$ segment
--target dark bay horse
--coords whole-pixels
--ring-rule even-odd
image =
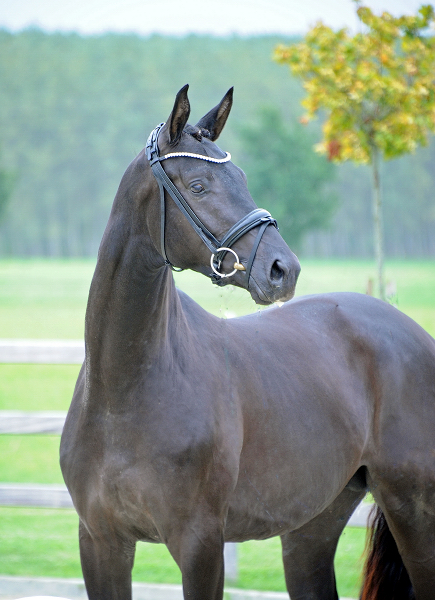
[[[243,173],[214,143],[226,122],[232,103],[232,91],[195,126],[187,125],[190,109],[186,87],[179,91],[168,122],[157,127],[122,179],[99,252],[86,313],[86,358],[79,376],[61,440],[61,469],[79,515],[80,555],[87,590],[90,600],[129,600],[136,541],[164,543],[181,570],[185,600],[222,600],[224,578],[223,543],[281,536],[286,583],[292,600],[337,600],[333,561],[337,541],[348,519],[369,488],[384,515],[383,529],[393,536],[399,569],[403,562],[412,584],[401,597],[432,600],[435,593],[435,342],[423,329],[395,308],[364,295],[340,293],[292,299],[299,270],[298,260],[280,237],[272,216],[252,203]],[[247,289],[258,304],[271,304],[279,300],[286,303],[242,318],[226,320],[213,317],[175,287],[170,267],[197,270],[221,285],[231,284]],[[382,561],[376,559],[377,539],[374,558],[368,566],[369,581],[364,592],[365,600],[400,598],[392,589],[380,592]]]

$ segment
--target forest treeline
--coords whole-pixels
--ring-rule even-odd
[[[14,183],[13,190],[0,218],[0,256],[95,256],[118,184],[127,165],[144,146],[149,132],[169,115],[176,92],[188,82],[193,124],[220,100],[229,87],[235,86],[235,101],[231,117],[219,141],[220,147],[230,151],[235,162],[255,175],[255,155],[249,145],[256,138],[245,131],[251,126],[255,131],[264,110],[278,111],[289,130],[294,129],[302,112],[300,103],[303,93],[300,83],[291,77],[287,69],[274,63],[271,58],[275,44],[293,40],[269,36],[220,38],[193,35],[181,38],[155,35],[145,38],[134,35],[109,34],[85,37],[74,34],[48,34],[33,29],[18,33],[0,31],[0,167]],[[415,154],[384,164],[385,224],[386,252],[389,257],[435,257],[435,147],[433,143]],[[318,228],[307,232],[298,242],[300,254],[306,256],[347,256],[364,257],[372,255],[371,185],[369,168],[346,164],[338,167],[316,170],[329,174],[323,187],[318,189],[326,202],[333,202],[335,213],[325,211],[325,220],[312,223]],[[281,189],[309,189],[312,182],[301,183],[300,178],[313,178],[304,164],[312,158],[306,158],[300,169],[292,169],[290,183],[281,185]],[[257,181],[254,199],[259,206],[284,214],[279,206],[268,206],[268,198]],[[266,130],[262,140],[262,151],[266,157],[273,144],[274,132]],[[306,130],[310,141],[320,136],[318,123]],[[288,169],[283,161],[269,167],[278,175]],[[282,191],[272,202],[286,203],[286,194]],[[287,242],[292,245],[290,227]]]

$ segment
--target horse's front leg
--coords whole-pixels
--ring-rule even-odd
[[[330,506],[322,513],[298,529],[282,536],[283,558],[286,583],[291,600],[338,600],[334,568],[334,558],[339,538],[347,522],[354,510],[366,493],[365,489],[362,485],[360,489],[353,489],[345,488]]]
[[[223,528],[221,520],[201,510],[187,523],[181,524],[173,530],[172,534],[167,543],[168,548],[182,573],[183,594],[186,600],[222,600],[224,584],[224,551]]]
[[[133,566],[135,550],[135,544],[131,542],[126,542],[117,537],[116,533],[113,533],[113,539],[101,541],[93,538],[81,521],[79,527],[80,557],[84,579],[89,600],[132,600],[132,578],[131,574]]]

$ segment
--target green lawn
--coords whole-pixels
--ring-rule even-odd
[[[0,338],[79,339],[83,337],[83,325],[87,294],[94,266],[93,261],[80,260],[70,261],[52,260],[4,261],[0,262]],[[66,577],[80,576],[76,528],[77,518],[73,511],[38,510],[0,508],[0,574]],[[66,410],[69,404],[79,365],[4,365],[0,367],[0,410]],[[58,483],[62,481],[58,463],[59,436],[18,436],[0,435],[0,481]],[[412,317],[435,336],[435,261],[387,262],[387,280],[394,282],[397,289],[394,301],[398,308]],[[368,280],[375,278],[375,267],[371,262],[351,261],[302,261],[302,270],[297,291],[298,295],[345,290],[365,292]],[[262,542],[248,542],[239,547],[239,587],[268,590],[285,590],[278,538]],[[199,275],[189,272],[176,275],[177,284],[212,313],[222,317],[245,314],[258,309],[245,291],[231,288],[218,288]],[[348,527],[341,538],[336,560],[340,594],[357,598],[365,531]],[[179,572],[163,546],[139,544],[134,574],[135,581],[176,583],[180,581]]]
[[[78,552],[77,517],[73,510],[55,510],[8,508],[0,508],[0,573],[8,575],[60,577],[81,577]],[[258,542],[247,542],[238,546],[239,579],[236,586],[242,588],[275,591],[285,591],[279,539],[274,538],[269,540]],[[347,527],[340,541],[336,559],[338,574],[338,586],[340,595],[357,598],[359,586],[360,560],[364,545],[365,533],[363,529]],[[180,573],[164,545],[138,543],[133,576],[135,581],[162,583],[181,583]]]
[[[0,435],[0,482],[31,483],[64,483],[59,466],[59,450],[60,436],[50,435]]]
[[[397,291],[390,300],[400,310],[415,320],[435,338],[435,261],[426,261],[388,261],[386,265],[386,281]],[[297,295],[338,291],[354,291],[362,293],[366,292],[369,279],[376,280],[375,267],[371,262],[361,261],[342,261],[337,260],[328,262],[316,261],[302,262],[302,269],[297,289]]]
[[[0,338],[33,338],[82,339],[84,318],[87,296],[95,262],[88,260],[0,260]],[[386,266],[386,280],[395,284],[397,294],[394,299],[399,309],[408,314],[435,336],[435,261],[389,261]],[[324,261],[302,260],[302,270],[297,288],[297,295],[337,291],[354,291],[366,293],[368,279],[375,279],[375,267],[373,261]],[[210,312],[220,316],[245,314],[259,309],[245,291],[231,287],[221,288],[214,286],[204,277],[189,271],[175,275],[177,284]]]
[[[0,338],[57,338],[82,339],[84,330],[84,314],[89,287],[94,267],[94,261],[84,260],[65,261],[59,260],[0,260]]]
[[[59,337],[79,338],[82,332],[87,293],[94,266],[92,261],[29,260],[25,261],[0,261],[0,337],[42,338]],[[0,369],[0,410],[67,410],[80,365],[17,365],[1,364]],[[9,481],[13,473],[14,481],[55,482],[62,480],[57,464],[57,439],[44,436],[0,436],[0,481]],[[435,261],[387,263],[387,278],[396,282],[398,306],[425,326],[435,336]],[[307,261],[303,267],[298,286],[298,294],[312,293],[316,291],[351,290],[363,292],[369,278],[374,277],[374,267],[370,262],[347,261]],[[176,274],[178,284],[206,308],[218,315],[241,314],[258,309],[245,291],[232,288],[219,288],[194,272]],[[27,456],[32,456],[33,469],[29,469]],[[4,323],[8,324],[7,334],[2,329]],[[66,310],[71,314],[69,318],[63,317]],[[41,313],[44,319],[36,318]]]
[[[0,364],[0,410],[24,410],[28,411],[49,410],[67,410],[69,406],[76,379],[81,365],[10,364]]]

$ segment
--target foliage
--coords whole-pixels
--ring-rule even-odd
[[[240,131],[244,147],[243,165],[248,178],[249,188],[256,202],[269,210],[278,221],[280,232],[293,249],[299,251],[303,237],[310,229],[326,227],[337,205],[337,199],[326,186],[334,178],[335,170],[332,165],[312,152],[313,137],[299,123],[291,127],[285,123],[279,110],[271,106],[261,108],[257,120],[251,125],[242,127]]]
[[[394,160],[384,161],[381,165],[384,210],[385,249],[387,257],[405,258],[414,257],[435,256],[435,206],[433,190],[435,189],[435,135],[428,146],[418,148],[415,153],[402,156]],[[310,257],[373,257],[372,231],[373,216],[369,199],[371,195],[371,165],[359,165],[348,161],[337,166],[338,176],[332,187],[340,199],[340,205],[332,220],[330,228],[309,233],[305,238],[302,259]]]
[[[16,180],[15,174],[10,171],[0,167],[0,223],[3,218],[15,184]]]
[[[358,17],[369,30],[351,37],[344,28],[336,32],[320,23],[307,33],[304,42],[286,48],[282,46],[276,50],[277,61],[289,63],[292,73],[304,79],[308,94],[303,103],[308,110],[303,120],[307,121],[322,108],[326,109],[327,117],[323,127],[324,139],[317,147],[318,152],[327,153],[330,160],[341,162],[350,159],[357,163],[371,163],[373,171],[373,207],[375,255],[377,260],[379,296],[385,300],[383,218],[379,163],[379,157],[392,158],[415,150],[418,145],[427,143],[428,132],[435,130],[435,38],[422,34],[435,20],[434,8],[428,5],[420,8],[418,15],[395,18],[386,11],[378,18],[368,7],[360,6],[357,10]]]
[[[235,101],[230,120],[218,142],[222,148],[231,152],[236,163],[244,168],[245,145],[239,134],[240,126],[255,123],[260,105],[274,105],[291,122],[299,116],[303,89],[296,77],[282,77],[282,68],[269,60],[273,49],[279,41],[278,37],[216,38],[209,36],[190,36],[183,38],[108,34],[88,37],[71,34],[49,34],[31,29],[18,33],[0,32],[0,127],[4,168],[18,176],[0,227],[0,254],[4,256],[95,256],[119,181],[127,165],[143,147],[149,131],[169,114],[176,91],[187,82],[191,83],[192,121],[199,118],[214,105],[231,85],[235,85]],[[389,256],[435,256],[435,213],[432,190],[435,186],[435,144],[387,165],[388,193],[385,197],[386,214],[395,215],[386,224],[386,248]],[[369,256],[371,230],[370,211],[365,208],[367,192],[365,167],[355,170],[350,162],[336,167],[339,176],[327,186],[340,198],[340,207],[331,220],[331,229],[310,231],[304,239],[301,256]],[[64,331],[70,318],[65,313],[61,326]],[[308,129],[320,129],[319,122],[313,122]],[[6,331],[10,331],[9,323],[0,323]]]
[[[435,38],[424,35],[424,31],[435,21],[433,6],[427,5],[420,8],[416,16],[402,16],[397,18],[386,12],[376,17],[368,7],[360,6],[356,12],[367,30],[352,37],[344,28],[336,32],[319,22],[306,36],[303,42],[290,46],[281,46],[276,49],[275,57],[280,63],[288,63],[293,74],[303,79],[307,95],[303,102],[307,112],[304,118],[308,121],[323,107],[328,115],[323,127],[324,141],[316,147],[321,152],[327,152],[330,159],[339,162],[350,159],[363,164],[372,161],[374,149],[378,149],[387,159],[415,150],[418,145],[427,143],[428,131],[435,131]]]
[[[288,92],[299,98],[301,92],[298,82],[284,81],[278,75],[279,65],[270,66],[270,54],[278,39],[271,37],[260,38],[254,42],[238,38],[222,40],[206,36],[190,36],[180,39],[155,35],[145,39],[135,35],[108,35],[84,37],[73,34],[46,34],[35,29],[13,34],[0,30],[0,130],[8,164],[18,172],[19,178],[0,237],[0,252],[11,255],[95,256],[120,179],[128,164],[143,148],[149,132],[170,113],[177,90],[187,83],[191,83],[192,120],[199,119],[218,102],[228,88],[235,85],[236,100],[229,125],[219,141],[223,148],[230,150],[236,161],[239,145],[235,133],[235,123],[249,120],[255,109],[252,99],[252,89],[262,98],[273,88],[276,103],[283,106]]]

